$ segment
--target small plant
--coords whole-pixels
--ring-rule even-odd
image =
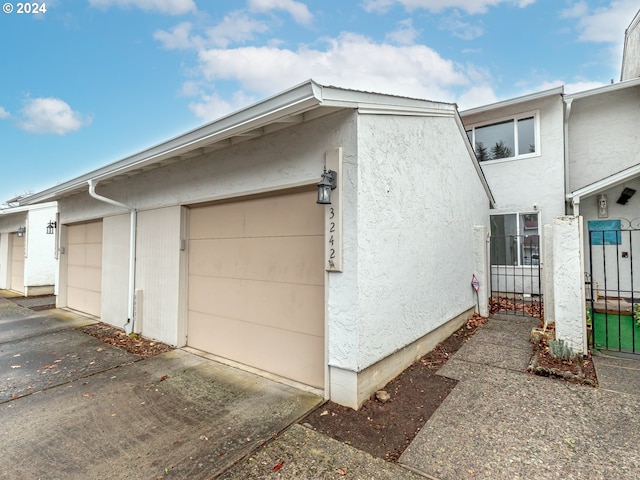
[[[571,348],[564,342],[561,338],[560,340],[549,340],[548,342],[550,354],[552,355],[552,357],[564,360],[570,360],[574,358],[575,354]]]
[[[640,327],[640,304],[634,304],[633,307],[633,317],[637,325]]]

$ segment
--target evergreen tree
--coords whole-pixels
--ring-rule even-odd
[[[498,141],[491,149],[491,153],[492,159],[508,158],[513,156],[513,151],[502,141]]]

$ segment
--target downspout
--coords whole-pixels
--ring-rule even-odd
[[[570,163],[569,132],[569,120],[571,115],[572,103],[573,99],[566,99],[565,97],[564,101],[566,105],[565,115],[564,120],[564,164],[565,189],[564,193],[566,199],[570,189]],[[565,214],[569,214],[567,203],[565,200]],[[578,214],[574,212],[574,216]]]
[[[130,212],[130,236],[129,277],[128,308],[127,313],[128,317],[124,327],[127,334],[131,334],[134,330],[134,308],[135,286],[135,274],[136,242],[137,210],[133,207],[100,195],[95,192],[96,185],[93,180],[88,180],[90,196],[96,200],[129,210]]]

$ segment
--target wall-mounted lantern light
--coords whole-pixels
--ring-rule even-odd
[[[337,185],[337,173],[332,170],[327,171],[326,168],[322,174],[322,180],[317,184],[318,192],[317,203],[324,205],[331,204],[331,190],[335,189]]]
[[[607,196],[606,194],[602,194],[597,196],[598,210],[598,218],[608,218],[608,211]]]
[[[26,227],[22,226],[18,228],[17,233],[17,237],[23,237],[26,231]]]
[[[54,232],[57,227],[57,222],[51,221],[49,221],[46,227],[46,233],[49,234],[54,234]]]

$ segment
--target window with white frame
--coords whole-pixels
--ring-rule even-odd
[[[515,266],[532,265],[539,265],[540,259],[540,240],[538,226],[538,213],[513,213],[515,214],[491,215],[491,265],[511,265]]]
[[[476,156],[480,162],[523,157],[539,154],[538,127],[538,112],[530,112],[525,114],[503,119],[497,122],[474,125],[467,128],[467,135],[474,148]]]

